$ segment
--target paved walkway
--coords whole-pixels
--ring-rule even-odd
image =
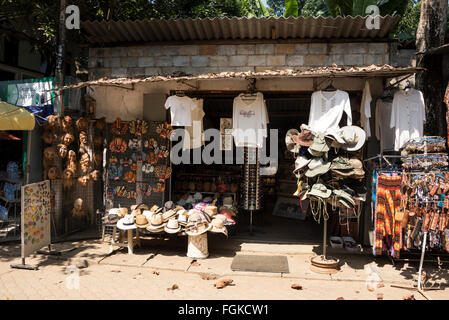
[[[10,264],[20,262],[20,245],[0,245],[0,299],[195,299],[325,299],[334,300],[339,297],[346,299],[377,299],[377,294],[382,293],[385,299],[402,299],[404,295],[413,294],[417,300],[425,299],[419,293],[389,286],[393,284],[407,286],[412,286],[416,277],[416,265],[402,264],[393,266],[387,258],[375,259],[368,255],[357,255],[334,251],[330,253],[340,259],[341,271],[332,275],[317,274],[309,270],[309,259],[321,248],[311,245],[277,245],[259,244],[235,241],[223,242],[210,241],[209,251],[210,257],[192,264],[192,259],[185,256],[186,243],[182,240],[175,243],[155,240],[144,242],[144,248],[135,250],[135,255],[128,255],[126,249],[117,251],[111,255],[107,254],[109,246],[98,240],[68,242],[53,245],[54,249],[63,251],[62,256],[35,255],[27,259],[27,263],[40,265],[38,271],[11,269]],[[287,255],[290,273],[271,273],[233,272],[230,267],[235,254]],[[431,280],[441,284],[444,290],[425,292],[433,299],[449,299],[448,283],[449,279],[447,269],[438,269],[435,264],[427,263],[424,268],[430,275]],[[376,269],[382,284],[373,291],[368,291],[366,282],[368,275],[366,269],[370,264]],[[79,290],[74,274],[67,274],[67,266],[87,259],[89,266],[79,270]],[[218,290],[213,285],[220,279],[232,279],[234,285]],[[291,285],[295,283],[302,285],[304,290],[292,290]],[[179,287],[174,290],[166,290],[175,284]]]

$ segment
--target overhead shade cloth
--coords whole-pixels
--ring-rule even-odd
[[[24,109],[10,104],[2,101],[0,101],[0,130],[33,130],[35,126],[35,118],[33,114]]]

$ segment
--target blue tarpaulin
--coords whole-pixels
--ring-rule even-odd
[[[49,104],[50,105],[38,106],[31,106],[23,107],[29,112],[34,114],[36,119],[40,125],[43,125],[46,121],[48,116],[53,114],[54,113],[54,109],[53,105]]]

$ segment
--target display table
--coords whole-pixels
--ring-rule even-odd
[[[141,244],[140,245],[139,229],[135,225],[131,225],[127,226],[122,224],[114,225],[113,230],[112,239],[110,245],[110,249],[109,253],[112,253],[114,249],[114,246],[121,247],[128,247],[128,254],[133,254],[134,245],[138,245],[140,248]],[[115,241],[116,237],[117,227],[119,230],[119,238],[118,242]],[[126,230],[128,234],[126,244],[124,239],[124,237]],[[136,237],[133,236],[133,230],[136,230]]]

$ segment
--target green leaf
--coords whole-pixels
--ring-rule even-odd
[[[267,9],[264,5],[262,1],[263,0],[258,0],[258,7],[264,17],[269,17],[270,15]]]
[[[286,0],[285,3],[285,5],[286,9],[284,13],[284,17],[288,17],[292,16],[294,17],[298,17],[298,13],[299,9],[297,0]]]
[[[354,0],[353,3],[352,16],[366,16],[370,13],[367,14],[366,12],[366,8],[371,5],[376,5],[378,1],[374,0]]]
[[[413,0],[380,0],[377,4],[380,10],[380,14],[381,16],[392,15],[404,15],[405,11],[406,11],[407,7],[411,1],[413,2]],[[419,1],[416,5],[420,6],[420,2]]]

